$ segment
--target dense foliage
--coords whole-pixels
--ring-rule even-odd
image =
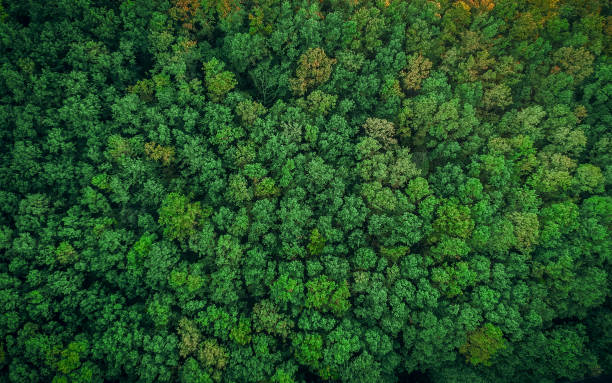
[[[393,382],[417,379],[433,382],[550,382],[612,373],[612,22],[610,0],[18,0],[0,1],[0,382],[338,382]]]

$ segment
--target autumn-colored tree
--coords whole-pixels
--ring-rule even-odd
[[[412,90],[419,90],[423,79],[427,78],[433,65],[432,62],[420,54],[416,55],[413,55],[409,60],[407,69],[401,73],[403,88],[409,91]]]
[[[147,142],[144,147],[146,156],[154,161],[158,161],[167,166],[172,162],[174,158],[174,148],[170,146],[163,146],[158,144],[154,142]]]
[[[472,9],[476,9],[482,11],[489,11],[493,10],[495,6],[495,2],[492,0],[462,0],[458,2],[462,4],[461,5],[466,7],[471,10]]]
[[[562,47],[553,54],[553,58],[555,65],[551,71],[553,72],[561,70],[566,72],[572,76],[577,84],[581,82],[592,74],[594,70],[593,63],[594,57],[588,50],[583,47],[578,48],[570,47]]]
[[[304,95],[307,90],[325,83],[329,79],[332,72],[332,67],[338,60],[330,58],[326,55],[325,51],[321,48],[310,48],[300,56],[294,78],[290,78],[290,84],[294,93],[298,95]]]
[[[197,328],[194,322],[186,318],[182,318],[179,322],[178,333],[181,338],[181,342],[179,346],[179,352],[181,357],[186,357],[196,351],[200,342],[201,334]]]
[[[193,19],[195,15],[201,7],[201,0],[173,0],[173,7],[169,10],[169,14],[176,20],[181,22],[184,28],[191,30],[194,28],[193,23]]]
[[[229,354],[223,347],[219,345],[217,339],[207,339],[202,342],[197,355],[198,358],[204,366],[211,367],[217,370],[221,370],[225,368],[228,362],[229,358]]]
[[[364,124],[363,127],[367,135],[381,142],[383,145],[388,146],[397,143],[395,136],[395,127],[393,123],[389,121],[381,119],[375,118],[368,118]]]

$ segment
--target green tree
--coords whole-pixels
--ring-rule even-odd
[[[481,363],[487,366],[492,364],[491,358],[498,352],[506,347],[504,343],[503,335],[500,329],[489,323],[487,323],[482,327],[471,333],[468,336],[467,342],[460,347],[460,352],[465,355],[468,362],[474,365],[481,364]]]
[[[201,207],[199,202],[190,202],[186,196],[178,193],[170,193],[165,198],[159,211],[159,222],[164,228],[164,235],[171,239],[176,239],[183,240],[192,236],[196,233],[200,220],[206,218],[207,214]]]
[[[233,73],[228,71],[224,71],[225,64],[217,59],[214,58],[203,64],[203,69],[205,73],[205,82],[209,96],[214,101],[221,101],[227,93],[233,89],[238,84]]]

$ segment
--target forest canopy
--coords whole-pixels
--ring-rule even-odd
[[[612,2],[603,0],[0,0],[0,383],[151,382],[208,383],[405,382],[458,383],[570,381],[612,373]]]

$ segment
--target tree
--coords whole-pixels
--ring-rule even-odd
[[[203,210],[198,202],[191,203],[186,196],[178,193],[170,193],[165,198],[159,211],[159,222],[164,228],[164,235],[171,239],[176,239],[183,240],[193,236],[196,232],[200,220],[207,217],[210,213]]]
[[[308,245],[308,250],[310,254],[316,256],[321,254],[325,246],[326,241],[317,228],[315,228],[311,233],[310,238],[310,242]]]
[[[554,72],[562,70],[573,76],[576,83],[580,83],[586,78],[590,76],[593,72],[593,63],[594,57],[588,50],[583,47],[577,49],[573,47],[562,47],[553,54],[553,60],[558,66],[553,67],[551,71]]]
[[[280,335],[283,339],[288,337],[294,325],[293,321],[289,320],[285,316],[281,315],[270,301],[264,300],[254,305],[253,309],[254,327],[256,331],[265,331],[272,335]]]
[[[433,65],[432,62],[420,54],[411,56],[408,62],[408,67],[406,71],[402,73],[402,86],[408,91],[415,91],[421,89],[421,84],[423,79],[427,78]]]
[[[469,334],[467,341],[460,349],[460,352],[465,355],[468,362],[474,365],[483,364],[487,366],[492,364],[491,358],[498,352],[506,347],[504,344],[503,335],[500,329],[487,322],[484,326]]]
[[[576,170],[574,181],[579,191],[584,192],[590,193],[595,192],[599,192],[603,191],[602,186],[603,188],[604,178],[600,168],[591,164],[580,164]]]
[[[205,82],[209,95],[212,100],[217,102],[222,100],[224,96],[236,86],[237,82],[233,73],[228,71],[224,71],[225,64],[217,59],[214,58],[204,64],[203,67],[205,74]]]
[[[174,153],[174,147],[168,147],[162,146],[153,142],[146,143],[144,148],[146,153],[147,157],[155,161],[159,161],[163,164],[167,166],[173,161]]]
[[[369,136],[380,141],[385,147],[396,143],[397,141],[394,137],[395,133],[395,129],[394,125],[390,122],[385,120],[374,118],[368,118],[363,126],[366,133]]]
[[[332,66],[336,63],[337,59],[332,59],[328,57],[323,49],[319,48],[311,48],[302,54],[299,59],[296,71],[296,77],[290,79],[291,90],[298,95],[304,95],[309,88],[318,86],[326,82],[330,77],[332,70]]]
[[[315,369],[319,367],[319,361],[322,357],[323,341],[322,337],[318,334],[306,334],[298,333],[292,341],[292,344],[296,358],[299,363]]]
[[[201,368],[196,360],[192,358],[188,358],[183,365],[181,369],[180,375],[181,383],[212,383],[213,381],[207,372]]]
[[[196,351],[198,346],[200,342],[201,335],[194,322],[186,318],[182,318],[179,322],[178,333],[181,338],[181,342],[179,345],[179,352],[181,357],[186,357]]]
[[[471,217],[470,211],[468,207],[460,205],[453,201],[449,201],[438,208],[438,217],[433,224],[434,228],[440,233],[465,239],[469,237],[474,227],[474,223]]]
[[[522,252],[529,252],[538,241],[539,233],[539,223],[537,215],[534,213],[524,213],[514,212],[509,214],[509,219],[514,223],[514,233],[516,238],[517,246]]]
[[[347,282],[339,283],[329,280],[326,275],[323,275],[306,283],[307,292],[305,304],[307,308],[314,308],[324,312],[331,311],[334,315],[341,316],[351,307],[348,299],[350,295]]]

